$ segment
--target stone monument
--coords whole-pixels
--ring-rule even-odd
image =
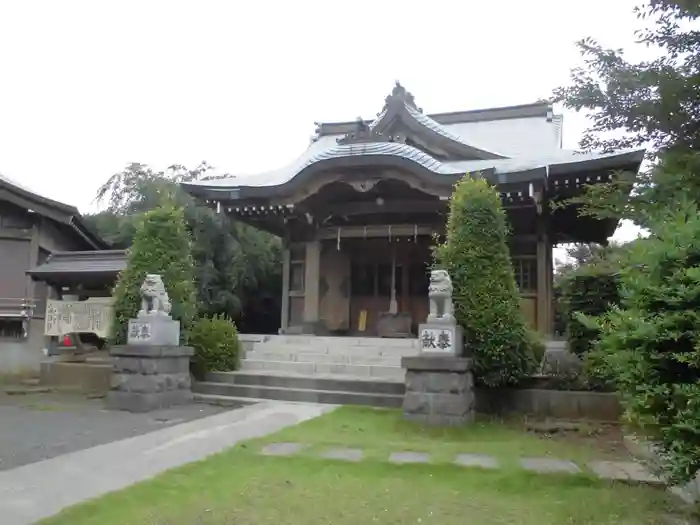
[[[141,306],[136,318],[128,320],[127,345],[113,347],[110,351],[114,365],[111,388],[107,397],[108,408],[138,412],[145,412],[188,402],[192,399],[190,374],[189,369],[190,359],[194,352],[191,347],[180,346],[180,322],[172,319],[170,315],[171,305],[168,295],[160,275],[148,274],[140,288]]]
[[[461,328],[457,325],[454,313],[452,298],[453,287],[448,272],[444,270],[432,270],[430,277],[430,283],[428,291],[429,301],[429,313],[425,323],[419,325],[419,338],[421,353],[435,353],[456,356],[461,356],[463,352],[463,336]]]
[[[403,403],[404,416],[408,419],[434,425],[458,425],[473,422],[475,401],[472,369],[472,360],[464,356],[463,332],[455,320],[452,299],[452,284],[448,272],[444,270],[433,270],[430,275],[429,298],[430,307],[426,322],[420,325],[418,332],[420,355],[402,358],[402,365],[406,370],[406,391]]]

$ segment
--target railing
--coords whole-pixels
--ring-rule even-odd
[[[36,306],[34,299],[22,298],[6,298],[0,297],[0,318],[18,318],[27,319],[32,317]]]

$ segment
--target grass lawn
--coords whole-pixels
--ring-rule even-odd
[[[515,419],[506,421],[483,419],[468,427],[454,428],[442,428],[428,427],[405,421],[400,410],[379,410],[370,408],[345,406],[327,415],[258,440],[253,443],[290,442],[307,443],[311,445],[304,453],[311,456],[330,446],[356,447],[365,449],[365,456],[374,459],[386,459],[390,452],[399,451],[431,452],[434,463],[450,463],[458,453],[474,453],[487,454],[498,458],[503,468],[517,467],[517,458],[529,456],[546,456],[579,462],[583,468],[585,462],[592,459],[628,459],[629,455],[622,441],[622,435],[616,426],[581,424],[577,430],[559,432],[552,434],[542,434],[526,431],[526,421]]]
[[[523,431],[518,423],[483,422],[464,429],[430,430],[401,421],[400,412],[344,407],[321,418],[301,424],[264,439],[246,442],[212,458],[176,469],[147,482],[69,509],[41,524],[46,525],[155,525],[230,524],[311,525],[315,524],[352,525],[370,523],[393,524],[486,525],[497,524],[550,525],[574,524],[619,525],[660,524],[660,517],[670,506],[662,490],[601,482],[588,475],[535,475],[515,467],[516,456],[548,455],[581,461],[595,457],[608,457],[615,452],[606,446],[596,448],[597,439],[544,438]],[[448,463],[457,452],[487,453],[499,458],[505,467],[497,471],[460,468]],[[358,464],[320,459],[312,454],[328,446],[360,447],[366,450],[367,458]],[[309,451],[294,457],[259,456],[257,452],[265,442],[298,441],[311,444]],[[433,452],[436,463],[432,465],[394,465],[384,462],[387,452],[405,450]]]

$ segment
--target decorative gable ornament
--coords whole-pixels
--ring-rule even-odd
[[[381,132],[366,123],[361,117],[357,117],[356,122],[356,127],[355,131],[349,133],[337,140],[337,144],[342,145],[367,143],[380,142],[405,142],[405,137],[398,134],[389,134]]]

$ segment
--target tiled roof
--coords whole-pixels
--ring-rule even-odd
[[[302,169],[312,164],[334,158],[361,156],[366,156],[387,155],[401,157],[415,162],[432,171],[441,172],[445,166],[442,163],[419,149],[409,145],[401,143],[387,142],[365,143],[340,145],[324,150],[308,158],[301,168]]]
[[[273,188],[285,185],[312,167],[322,169],[321,165],[327,162],[329,167],[341,166],[340,159],[348,159],[348,165],[363,166],[383,157],[382,162],[393,158],[400,162],[408,161],[439,176],[458,176],[479,171],[489,176],[494,176],[497,183],[517,183],[544,177],[548,174],[573,173],[586,169],[613,169],[642,161],[643,150],[622,151],[611,154],[594,154],[583,155],[560,149],[561,132],[551,134],[547,128],[547,139],[555,147],[541,148],[521,147],[522,156],[509,158],[489,148],[481,148],[471,140],[449,130],[438,119],[450,122],[484,121],[487,114],[495,112],[503,118],[546,117],[550,123],[551,107],[546,103],[459,114],[441,114],[431,118],[416,106],[413,96],[398,83],[390,95],[386,97],[384,107],[373,122],[358,120],[350,127],[350,123],[320,124],[315,139],[305,152],[293,162],[282,168],[253,175],[223,177],[216,180],[205,180],[183,183],[184,188],[196,195],[202,195],[209,191],[220,194],[233,190],[238,198],[245,198],[243,194],[265,196],[257,188]],[[414,147],[404,134],[420,134],[425,150]],[[492,136],[500,131],[492,128],[485,128]],[[239,188],[248,188],[242,194]],[[331,127],[336,133],[330,133]]]
[[[503,158],[505,156],[478,146],[449,131],[442,125],[424,113],[415,104],[414,97],[401,86],[398,81],[393,91],[386,99],[384,107],[375,120],[369,124],[369,128],[375,130],[382,130],[396,119],[412,121],[420,127],[446,140],[464,147],[478,158]]]
[[[127,262],[127,255],[126,250],[105,250],[101,251],[91,251],[57,252],[53,254],[42,264],[28,271],[31,276],[38,277],[61,274],[116,274],[125,269]]]
[[[479,146],[471,143],[467,143],[464,139],[450,132],[442,125],[428,116],[408,105],[406,105],[406,111],[410,116],[423,126],[440,135],[448,139],[476,149],[484,150],[485,148]],[[496,152],[490,152],[499,156],[503,156]]]
[[[0,174],[0,182],[6,187],[12,189],[21,191],[26,197],[37,199],[46,204],[57,208],[72,214],[75,215],[79,213],[76,207],[51,199],[20,183],[9,177]]]
[[[533,158],[499,159],[456,161],[441,161],[414,147],[403,143],[369,142],[365,143],[340,145],[336,144],[314,150],[310,149],[295,162],[284,168],[259,175],[243,176],[236,176],[214,180],[205,180],[182,184],[186,188],[201,187],[224,190],[243,187],[272,187],[282,185],[290,181],[303,170],[315,164],[339,158],[388,156],[408,160],[438,175],[462,175],[469,172],[492,170],[498,176],[500,183],[507,182],[509,175],[547,168],[556,172],[576,171],[582,163],[593,169],[614,168],[622,162],[642,161],[644,150],[629,150],[606,154],[580,154],[576,152],[564,150]],[[320,140],[329,139],[336,140],[332,137],[324,137]]]
[[[77,208],[73,206],[48,198],[33,191],[6,176],[0,175],[0,189],[5,190],[4,199],[24,207],[30,207],[40,215],[45,215],[54,220],[70,227],[79,235],[87,241],[88,245],[97,248],[108,248],[107,243],[102,239],[85,224]]]

